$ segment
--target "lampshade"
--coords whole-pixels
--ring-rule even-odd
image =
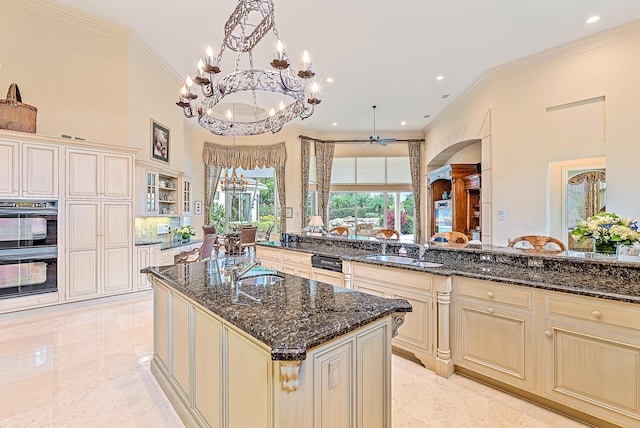
[[[323,226],[323,222],[321,217],[316,215],[315,216],[311,216],[308,224],[309,226],[316,227]]]

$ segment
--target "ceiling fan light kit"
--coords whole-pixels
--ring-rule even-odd
[[[373,134],[374,135],[370,136],[368,144],[372,144],[376,143],[384,147],[385,145],[386,147],[388,142],[394,142],[397,140],[394,138],[387,138],[381,139],[376,133],[376,110],[377,106],[375,104],[373,107],[372,105],[373,113]]]

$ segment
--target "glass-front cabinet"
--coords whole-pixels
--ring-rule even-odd
[[[136,197],[137,199],[135,215],[140,217],[151,216],[176,216],[180,215],[183,209],[182,199],[183,191],[182,174],[168,170],[155,169],[153,165],[147,163],[139,160],[136,164],[136,178],[137,182]],[[191,185],[189,184],[188,189],[189,205],[191,205]]]
[[[182,199],[181,214],[184,216],[192,215],[192,182],[191,178],[186,175],[182,177]]]
[[[145,179],[146,183],[145,194],[145,203],[144,214],[151,215],[158,214],[158,173],[151,171],[145,171]]]

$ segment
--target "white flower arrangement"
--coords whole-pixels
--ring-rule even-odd
[[[592,238],[599,244],[607,243],[631,245],[636,242],[640,242],[640,234],[638,230],[638,224],[637,220],[619,216],[614,213],[599,213],[585,220],[578,221],[576,227],[572,232],[572,237],[582,244],[587,238]]]
[[[174,234],[178,235],[178,234],[182,235],[182,238],[185,239],[190,238],[188,237],[193,236],[197,235],[195,229],[191,226],[185,226],[182,228],[177,228],[174,230]]]

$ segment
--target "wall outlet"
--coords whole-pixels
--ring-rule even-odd
[[[503,229],[507,227],[507,225],[506,221],[499,221],[498,223],[498,227]]]
[[[523,224],[524,229],[532,229],[532,222],[529,221],[525,221]]]
[[[506,220],[507,215],[507,211],[504,209],[499,209],[501,210],[497,210],[497,219],[500,220]]]

